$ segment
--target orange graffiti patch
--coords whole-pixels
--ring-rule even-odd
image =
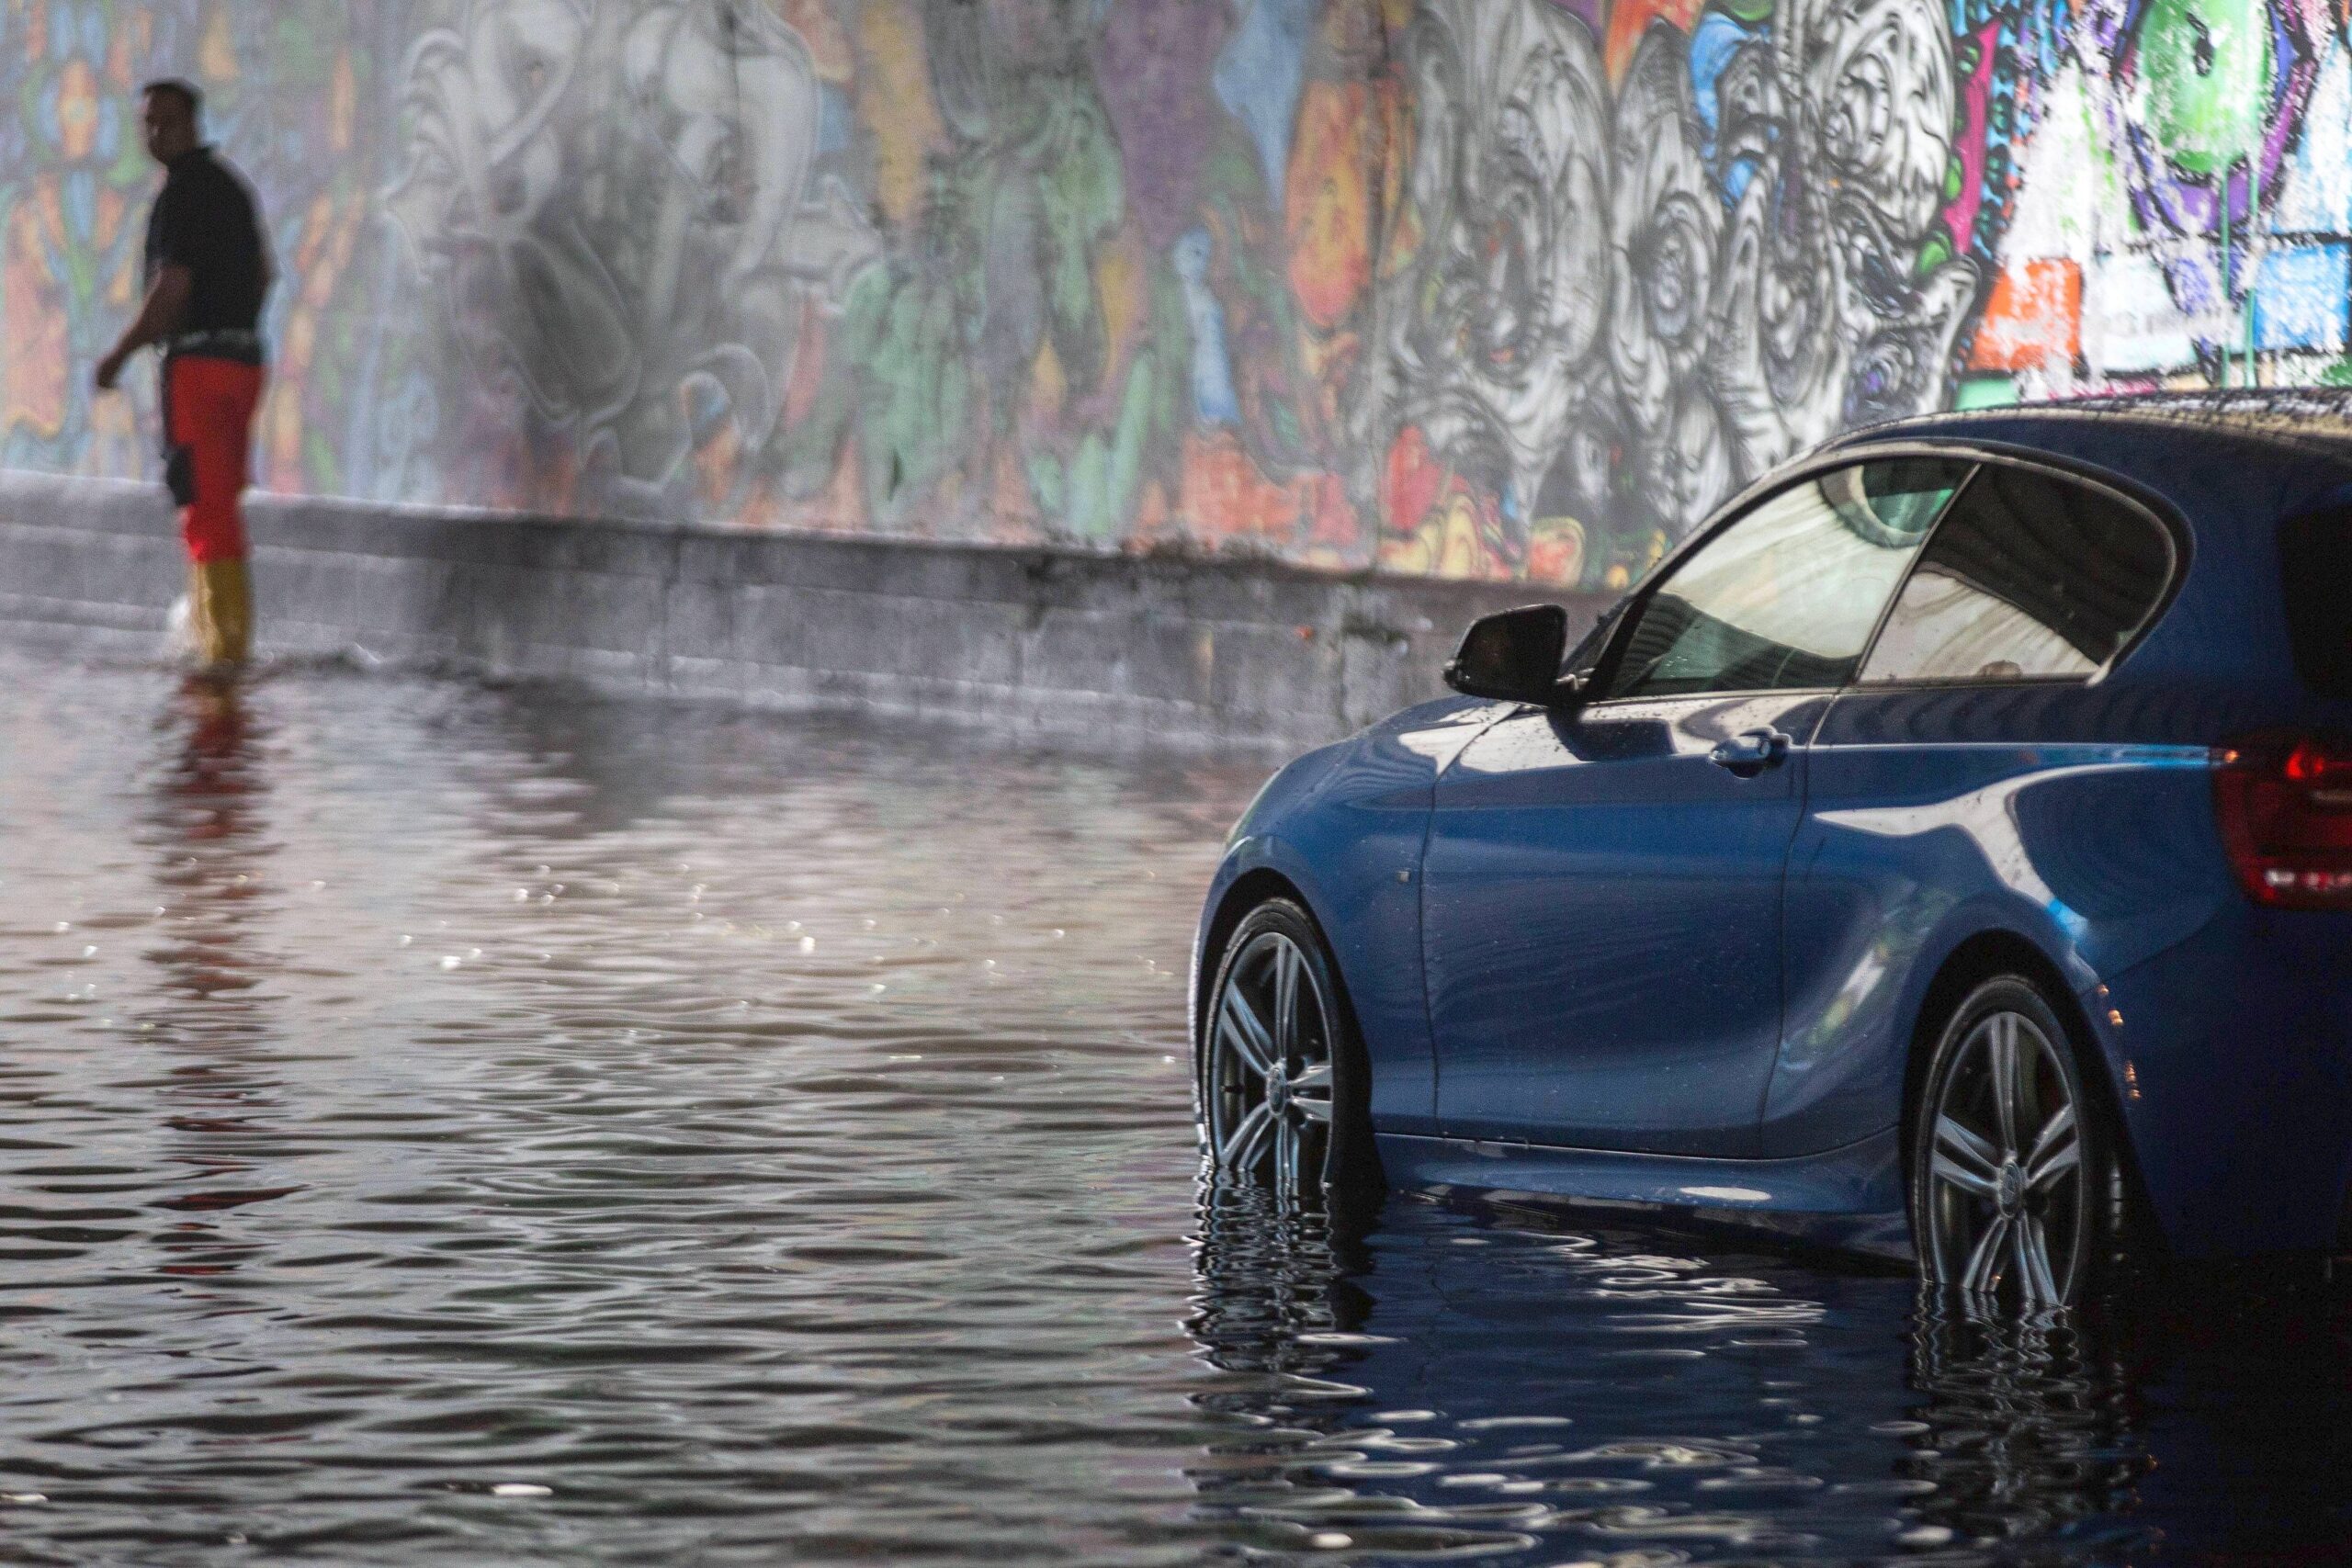
[[[1391,446],[1382,498],[1389,523],[1378,550],[1378,563],[1386,570],[1450,578],[1509,579],[1518,575],[1504,535],[1496,499],[1476,490],[1441,461],[1418,428],[1408,426]],[[1582,570],[1581,528],[1577,529],[1576,570]]]
[[[117,92],[129,90],[139,78],[138,63],[145,58],[153,43],[153,16],[142,11],[127,17],[119,16],[109,31],[106,78]]]
[[[1532,581],[1573,587],[1581,581],[1587,558],[1587,536],[1583,525],[1574,518],[1563,517],[1538,520],[1531,528],[1526,575]]]
[[[1418,249],[1421,231],[1419,219],[1407,197],[1407,182],[1414,150],[1415,125],[1412,106],[1401,84],[1391,77],[1378,82],[1376,93],[1380,129],[1379,142],[1381,211],[1395,215],[1389,246],[1402,247],[1403,253],[1394,264],[1384,264],[1384,276],[1388,266],[1408,265],[1411,253]]]
[[[1068,378],[1050,335],[1042,338],[1039,349],[1032,364],[1027,412],[1031,419],[1050,426],[1058,421],[1069,395]]]
[[[1294,531],[1297,514],[1294,497],[1283,488],[1267,480],[1230,431],[1188,434],[1185,443],[1178,508],[1193,536],[1206,543],[1241,537],[1286,538]]]
[[[781,426],[786,430],[797,429],[811,417],[822,389],[831,344],[830,335],[831,324],[823,314],[814,292],[804,295],[800,304],[799,328],[792,370],[786,392]]]
[[[1172,518],[1165,488],[1156,479],[1145,484],[1129,532],[1128,547],[1138,552],[1148,551],[1156,544],[1182,539],[1182,530]]]
[[[1178,509],[1185,533],[1204,545],[1248,538],[1286,545],[1299,537],[1303,525],[1311,537],[1335,546],[1354,541],[1359,530],[1355,515],[1336,476],[1308,472],[1280,482],[1268,479],[1231,431],[1189,434],[1185,441]]]
[[[211,11],[198,51],[198,65],[204,75],[215,82],[235,81],[241,73],[236,48],[236,26],[232,6],[218,5]]]
[[[1663,22],[1686,34],[1690,31],[1702,7],[1702,0],[1619,0],[1610,13],[1604,49],[1604,63],[1611,85],[1621,85],[1642,39],[1654,23]]]
[[[1149,307],[1149,259],[1133,221],[1128,222],[1102,248],[1096,264],[1096,284],[1103,316],[1107,353],[1103,380],[1111,385],[1123,383],[1134,358],[1146,345]]]
[[[2079,265],[2068,260],[2030,260],[2006,269],[1996,280],[1972,347],[1969,364],[1973,370],[2011,372],[2041,368],[2053,363],[2071,364],[2081,355],[2083,276]]]
[[[99,190],[96,204],[93,237],[95,244],[101,249],[111,246],[119,231],[127,209],[127,204],[121,193],[109,187]]]
[[[348,152],[353,145],[357,106],[358,87],[350,51],[345,50],[338,53],[331,77],[329,97],[329,143],[331,151],[340,154]]]
[[[67,314],[62,292],[50,274],[41,224],[34,208],[22,204],[10,215],[6,232],[5,263],[0,265],[0,297],[6,298],[5,326],[9,351],[0,364],[0,429],[22,426],[47,439],[62,431],[69,404]]]
[[[1436,459],[1421,430],[1409,426],[1400,432],[1389,453],[1382,498],[1383,506],[1393,526],[1400,531],[1414,529],[1430,514],[1451,478],[1445,467]]]
[[[858,85],[858,117],[873,136],[875,150],[874,190],[876,201],[892,224],[904,229],[920,212],[927,187],[926,159],[945,136],[930,87],[928,58],[921,21],[901,6],[862,6],[859,16],[859,56],[865,76]]]
[[[711,436],[690,456],[695,477],[695,489],[706,516],[718,516],[728,513],[744,456],[741,436],[732,418],[720,420]],[[680,412],[683,418],[687,412],[682,389]]]
[[[821,79],[844,85],[854,81],[855,70],[854,56],[846,35],[827,0],[775,0],[777,14],[800,36]]]
[[[1308,524],[1309,553],[1319,558],[1327,554],[1351,555],[1362,543],[1363,528],[1361,518],[1347,495],[1344,483],[1336,474],[1323,473],[1306,477],[1299,482],[1305,487],[1304,503]]]
[[[1314,325],[1329,332],[1350,318],[1371,282],[1373,242],[1370,130],[1374,107],[1372,95],[1365,84],[1320,81],[1309,84],[1302,99],[1286,189],[1286,224],[1290,251],[1289,278],[1303,312]]]
[[[69,62],[61,74],[58,86],[57,112],[62,151],[67,161],[79,161],[90,155],[96,141],[101,109],[96,74],[88,63],[78,57]]]

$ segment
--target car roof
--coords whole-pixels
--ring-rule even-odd
[[[2016,439],[2041,434],[2054,449],[2071,448],[2094,431],[2106,436],[2136,430],[2154,437],[2195,434],[2284,448],[2301,455],[2352,463],[2352,386],[2151,393],[2088,398],[1918,415],[1862,426],[1838,437],[1836,446],[1891,439]]]
[[[2085,399],[1920,415],[1858,428],[1827,444],[1825,454],[1893,441],[1950,442],[2037,451],[2087,465],[2165,498],[2200,527],[2259,525],[2352,484],[2352,387],[2154,393]]]
[[[2006,440],[2068,451],[2091,435],[2109,436],[2136,431],[2154,437],[2194,434],[2277,447],[2301,455],[2352,464],[2352,386],[2150,393],[2087,398],[1917,415],[1860,427],[1837,438],[1836,446],[1892,439]]]

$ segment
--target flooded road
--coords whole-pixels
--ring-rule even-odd
[[[2336,1562],[2352,1540],[2347,1336],[2334,1308],[2134,1302],[2088,1327],[1995,1332],[1918,1315],[1908,1281],[1703,1236],[1395,1198],[1367,1234],[1337,1237],[1198,1182],[1183,1064],[1182,976],[1197,894],[1263,762],[1057,757],[933,731],[600,703],[556,693],[286,668],[224,701],[154,671],[0,662],[0,1561],[31,1562],[420,1562],[1182,1563],[1234,1560],[1514,1563]]]

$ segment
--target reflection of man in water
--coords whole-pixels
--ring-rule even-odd
[[[147,296],[139,315],[96,368],[96,387],[111,389],[130,355],[151,344],[163,346],[162,400],[168,481],[180,510],[182,533],[191,561],[191,630],[203,659],[215,665],[243,662],[250,648],[251,613],[246,543],[237,498],[247,482],[251,426],[264,381],[258,316],[272,277],[256,205],[241,177],[199,141],[200,94],[183,81],[151,83],[142,95],[146,148],[168,173],[151,213],[145,248]]]
[[[159,883],[174,916],[147,956],[165,972],[165,991],[175,998],[175,1027],[186,1037],[224,1039],[259,1028],[251,1002],[239,998],[259,986],[265,964],[254,928],[269,912],[268,882],[260,873],[270,844],[259,810],[267,799],[254,723],[243,691],[235,684],[191,675],[165,711],[164,728],[179,737],[160,772],[146,835],[162,852]]]

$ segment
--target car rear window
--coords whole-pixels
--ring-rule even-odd
[[[2292,652],[2299,675],[2318,695],[2352,701],[2352,512],[2338,510],[2288,520],[2280,531],[2281,573]]]
[[[2156,607],[2169,584],[2174,560],[2170,534],[2147,513],[2103,491],[2033,469],[1987,464],[1953,502],[1919,559],[1865,663],[1861,682],[1947,681],[1970,682],[2088,677],[2112,660]]]

